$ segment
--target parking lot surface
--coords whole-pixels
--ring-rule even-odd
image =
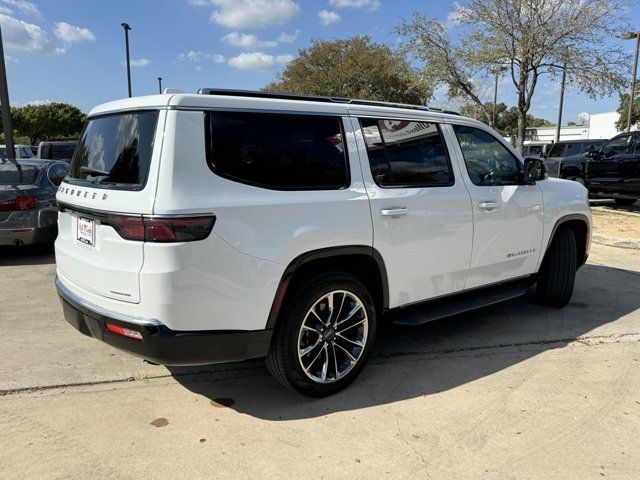
[[[149,364],[79,334],[64,322],[53,284],[55,266],[51,249],[0,250],[0,461],[0,478],[63,478],[67,479],[192,478],[421,478],[548,479],[640,478],[640,251],[594,244],[588,264],[579,271],[573,300],[567,308],[558,310],[541,307],[526,298],[416,328],[392,328],[382,334],[364,374],[347,390],[327,399],[308,399],[277,385],[261,361],[193,368],[169,368]]]

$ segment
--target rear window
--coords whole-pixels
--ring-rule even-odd
[[[307,116],[257,113],[207,112],[205,116],[207,159],[210,168],[220,176],[259,187],[280,190],[340,189],[350,185],[340,117]]]
[[[154,141],[158,112],[140,112],[119,114],[93,118],[88,120],[74,153],[69,176],[71,183],[86,182],[98,187],[128,189],[142,189],[147,180]]]
[[[0,185],[29,185],[37,183],[37,182],[41,167],[33,165],[20,165],[19,167],[12,163],[8,162],[0,163]]]
[[[58,160],[72,159],[75,150],[76,144],[53,144],[51,147],[52,152],[50,158]]]

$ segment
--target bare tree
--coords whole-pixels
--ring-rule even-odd
[[[544,75],[556,77],[566,63],[567,81],[594,98],[620,91],[627,84],[629,57],[616,40],[616,36],[626,29],[630,1],[624,0],[470,0],[464,4],[457,5],[453,15],[462,32],[456,42],[451,41],[448,25],[416,11],[411,21],[402,21],[395,29],[405,38],[404,45],[416,58],[424,62],[425,76],[433,85],[446,84],[450,96],[464,95],[477,106],[488,120],[490,113],[479,95],[474,80],[490,74],[497,66],[506,66],[517,94],[518,125],[515,145],[520,149],[524,142],[527,117],[540,77]]]

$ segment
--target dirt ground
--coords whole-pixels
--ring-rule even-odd
[[[615,237],[629,239],[640,239],[640,214],[625,212],[619,212],[601,208],[593,208],[592,212],[593,218],[594,233],[610,237]]]

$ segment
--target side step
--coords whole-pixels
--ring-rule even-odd
[[[397,309],[395,313],[394,323],[400,325],[419,325],[443,318],[499,303],[524,295],[530,285],[534,282],[536,278],[528,278],[523,280],[501,284],[446,296],[414,305]]]

